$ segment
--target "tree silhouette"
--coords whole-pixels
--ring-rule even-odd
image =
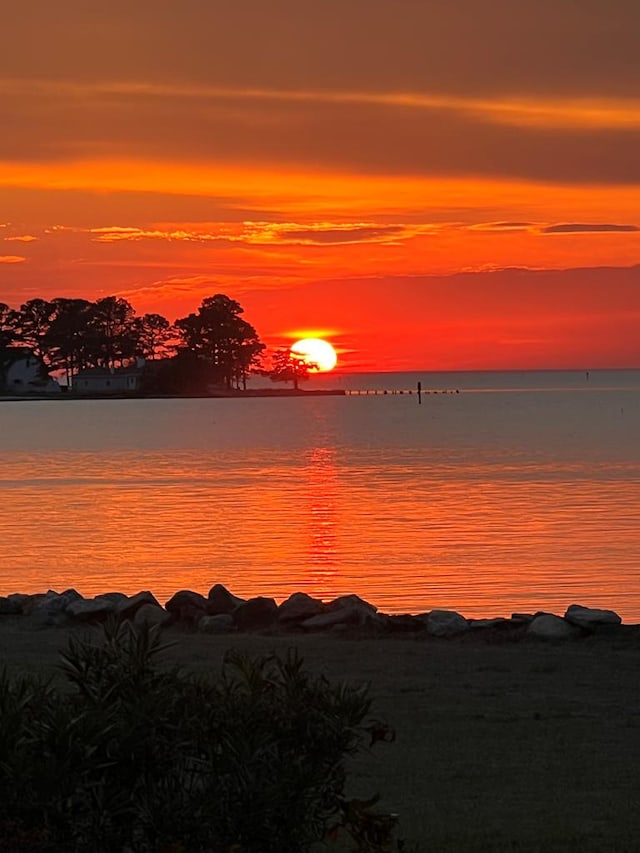
[[[0,349],[8,347],[14,343],[15,337],[12,321],[15,312],[6,304],[0,301]]]
[[[14,342],[18,343],[30,349],[34,355],[42,359],[46,359],[47,353],[46,339],[49,332],[52,320],[55,315],[55,307],[53,303],[40,298],[34,298],[22,304],[19,310],[10,312],[6,322],[13,335]]]
[[[133,325],[135,329],[137,341],[137,354],[147,359],[151,360],[168,356],[174,349],[172,341],[176,333],[174,328],[165,317],[156,313],[147,313],[135,319]]]
[[[265,347],[260,341],[256,330],[240,316],[244,312],[239,303],[222,294],[217,294],[203,300],[198,311],[176,321],[175,326],[182,340],[184,348],[203,359],[209,366],[211,383],[225,386],[229,389],[245,384],[247,375],[259,366],[260,355]]]
[[[0,301],[0,351],[13,346],[24,346],[41,359],[49,370],[64,371],[69,387],[80,370],[93,367],[110,369],[129,364],[139,355],[156,364],[149,365],[148,382],[160,393],[165,378],[172,392],[180,393],[184,387],[192,394],[212,384],[224,385],[228,388],[245,388],[248,375],[260,367],[261,356],[265,348],[253,326],[240,316],[244,312],[239,303],[221,293],[204,299],[197,312],[179,320],[173,326],[160,314],[148,313],[138,317],[132,305],[125,299],[109,295],[94,302],[83,299],[59,297],[49,301],[37,298],[26,301],[17,311]],[[168,369],[159,360],[169,356],[177,363]]]
[[[293,382],[294,390],[299,390],[299,382],[308,380],[310,371],[318,368],[315,364],[306,360],[305,358],[297,355],[287,348],[276,350],[272,357],[272,368],[268,375],[272,381]]]
[[[46,355],[49,366],[55,370],[64,370],[68,387],[72,384],[72,377],[91,362],[91,347],[92,337],[89,327],[93,302],[84,299],[74,298],[57,298],[52,301],[54,312],[44,341],[46,348]]]
[[[96,366],[111,368],[129,362],[135,358],[137,345],[137,331],[135,325],[135,310],[127,300],[113,296],[109,296],[99,300],[92,305],[89,320],[91,362]]]

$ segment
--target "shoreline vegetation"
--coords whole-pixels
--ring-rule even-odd
[[[56,375],[65,379],[64,385],[87,396],[138,393],[146,395],[202,395],[229,396],[235,391],[245,390],[250,376],[260,375],[278,383],[291,383],[295,392],[313,371],[323,371],[322,362],[284,345],[272,352],[265,363],[267,349],[254,327],[243,318],[244,310],[238,301],[220,293],[204,298],[196,311],[171,323],[159,313],[138,314],[127,300],[112,295],[93,301],[60,297],[50,300],[38,298],[29,300],[16,309],[0,301],[0,393],[53,393],[60,388]],[[329,343],[318,341],[333,354],[331,369],[335,364],[335,352]]]
[[[61,679],[59,655],[71,637],[96,636],[108,614],[136,625],[158,625],[167,648],[166,664],[201,677],[220,670],[230,649],[249,655],[277,654],[282,658],[295,648],[309,670],[340,684],[369,685],[374,712],[396,732],[396,739],[357,756],[349,765],[347,797],[378,791],[382,811],[398,815],[395,851],[414,853],[578,853],[637,851],[640,817],[637,807],[637,752],[640,736],[637,674],[640,661],[640,625],[624,625],[612,612],[570,606],[564,616],[524,614],[507,619],[468,620],[448,610],[408,617],[386,617],[357,596],[346,596],[325,604],[298,592],[279,605],[264,597],[242,600],[217,583],[206,596],[187,590],[178,591],[162,608],[148,591],[131,596],[111,592],[88,600],[71,591],[0,598],[0,647],[7,672]],[[561,633],[531,631],[536,623],[562,629]],[[339,842],[320,849],[346,851]]]

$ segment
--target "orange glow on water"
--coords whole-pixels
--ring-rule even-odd
[[[627,621],[640,621],[640,598],[634,583],[639,536],[633,512],[640,478],[635,439],[640,411],[635,392],[551,394],[544,419],[534,416],[543,398],[537,393],[430,395],[419,408],[412,397],[319,397],[244,401],[188,400],[11,404],[3,436],[4,459],[2,487],[11,500],[12,513],[0,522],[0,594],[75,587],[85,596],[118,589],[129,594],[148,587],[163,601],[182,587],[204,592],[219,581],[241,596],[271,595],[280,600],[299,590],[325,600],[355,592],[388,613],[450,607],[475,618],[541,609],[559,612],[575,599],[586,605],[614,607]],[[398,444],[379,444],[374,422],[391,419]],[[46,407],[47,436],[38,433],[43,418],[19,420],[39,405]],[[15,525],[14,518],[38,517],[38,537],[30,525]],[[55,449],[66,442],[85,443],[85,449]],[[605,447],[600,440],[604,429],[613,437]],[[39,449],[19,450],[36,439]],[[116,429],[126,413],[128,430]]]

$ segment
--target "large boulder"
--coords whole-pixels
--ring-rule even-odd
[[[365,601],[356,595],[346,595],[338,598],[326,605],[325,611],[302,621],[301,628],[310,631],[341,630],[351,627],[380,626],[385,617],[378,616],[376,607]]]
[[[105,599],[114,602],[116,605],[127,600],[128,600],[128,596],[122,592],[116,591],[101,593],[95,596],[95,599]]]
[[[599,609],[586,607],[578,604],[571,604],[568,608],[564,616],[566,621],[581,628],[588,629],[593,629],[603,625],[617,625],[621,624],[622,620],[618,614],[611,610]]]
[[[364,600],[355,594],[348,594],[337,598],[325,606],[328,611],[344,610],[357,611],[363,613],[377,613],[377,607]]]
[[[176,593],[166,602],[165,607],[166,611],[171,615],[173,621],[180,622],[190,625],[195,625],[206,612],[208,601],[204,596],[199,593],[188,590],[181,590]]]
[[[159,607],[159,603],[153,594],[149,591],[142,591],[132,596],[124,599],[117,602],[115,613],[121,619],[134,619],[137,612],[143,605],[150,604]]]
[[[527,630],[527,635],[536,638],[546,640],[566,640],[576,635],[577,629],[562,618],[550,613],[540,613],[535,616],[533,620],[529,623]]]
[[[516,640],[520,640],[525,636],[529,621],[523,620],[516,618],[495,617],[493,618],[469,619],[469,637],[481,638],[483,642],[492,643],[499,643],[512,642]]]
[[[236,608],[245,603],[245,599],[240,598],[234,595],[221,584],[216,584],[209,590],[206,611],[208,615],[228,614],[233,613]]]
[[[438,637],[451,637],[466,632],[469,628],[469,622],[465,617],[455,611],[436,609],[420,616],[426,624],[427,631],[430,635]]]
[[[530,624],[537,615],[541,615],[538,613],[531,613],[513,612],[511,615],[511,621],[526,625]]]
[[[313,598],[307,594],[302,592],[295,592],[287,599],[281,603],[278,609],[278,621],[284,625],[294,625],[325,611],[325,606],[322,601]]]
[[[355,610],[345,610],[329,611],[316,615],[305,620],[300,623],[300,627],[308,631],[320,631],[331,630],[338,626],[349,626],[362,624],[363,618],[362,614]]]
[[[41,596],[34,597],[29,615],[30,622],[35,627],[45,627],[65,625],[70,621],[66,611],[71,603],[82,599],[81,595],[74,589],[68,589],[61,593],[51,590]]]
[[[215,615],[205,615],[201,617],[197,624],[198,630],[204,633],[215,634],[225,634],[237,630],[235,625],[233,616],[230,614],[219,614]]]
[[[392,614],[385,617],[386,626],[390,633],[398,634],[417,633],[423,633],[426,629],[426,625],[418,616],[409,614]]]
[[[10,597],[0,597],[0,616],[10,615],[20,615],[22,612],[22,603],[11,599]]]
[[[7,596],[7,600],[14,606],[18,608],[18,613],[24,613],[26,608],[28,607],[31,601],[32,597],[31,595],[22,593],[13,593]]]
[[[234,621],[239,630],[243,631],[262,630],[270,627],[275,621],[277,617],[277,606],[274,598],[262,597],[256,597],[245,602],[237,607],[232,613]]]
[[[512,621],[502,617],[496,617],[492,618],[488,618],[468,619],[468,625],[471,630],[500,629],[510,627]]]
[[[68,606],[66,612],[68,616],[77,622],[101,622],[106,620],[111,614],[115,613],[116,607],[116,602],[107,598],[96,598],[90,599],[82,599],[71,602]]]
[[[137,627],[152,627],[157,625],[162,626],[167,624],[171,618],[170,614],[158,604],[148,603],[143,603],[136,611],[133,620],[133,624]]]

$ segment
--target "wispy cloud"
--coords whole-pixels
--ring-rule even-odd
[[[250,243],[264,245],[273,244],[309,246],[318,245],[342,245],[356,243],[383,243],[413,236],[420,231],[424,233],[430,232],[436,226],[408,226],[399,224],[351,223],[321,222],[301,224],[295,223],[280,223],[257,222],[245,224],[244,238]]]
[[[505,98],[499,96],[485,97],[444,94],[419,89],[414,91],[364,91],[337,89],[288,89],[249,87],[226,87],[139,81],[100,83],[40,80],[18,80],[0,78],[0,95],[27,97],[32,96],[58,99],[102,100],[113,105],[119,101],[146,104],[149,100],[195,102],[201,107],[207,104],[211,107],[217,102],[255,104],[259,103],[360,105],[416,111],[447,111],[481,117],[486,121],[518,127],[527,126],[596,129],[640,128],[640,98],[564,97],[560,96]]]
[[[526,222],[507,222],[498,222],[478,223],[467,226],[469,230],[476,231],[500,232],[519,231],[530,231],[536,227],[534,223]]]
[[[89,229],[89,233],[93,235],[94,242],[111,243],[125,241],[155,240],[197,242],[205,242],[223,238],[214,235],[180,230],[169,231],[163,230],[121,226],[109,226]]]
[[[0,256],[0,264],[19,264],[24,262],[27,260],[24,256],[10,255]]]
[[[3,240],[7,242],[18,242],[27,243],[37,241],[39,238],[35,236],[26,234],[27,235],[20,235],[4,237]]]
[[[227,242],[261,246],[279,245],[304,246],[342,245],[360,243],[387,243],[421,235],[435,234],[445,226],[430,224],[411,225],[397,224],[329,222],[294,223],[290,222],[278,223],[263,221],[249,221],[237,224],[219,223],[208,231],[198,230],[126,227],[120,226],[100,227],[89,229],[93,241],[101,243],[116,243],[124,241],[158,240],[163,241],[181,241],[193,243]]]

